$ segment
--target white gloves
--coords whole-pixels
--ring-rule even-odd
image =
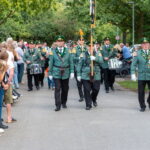
[[[49,79],[52,80],[54,78],[51,76],[49,76]]]
[[[134,74],[131,75],[131,80],[134,81],[138,80],[137,79],[136,75]]]
[[[73,79],[74,77],[74,73],[71,73],[70,75],[70,79]]]
[[[80,83],[81,81],[81,76],[78,76],[77,79]]]
[[[97,58],[95,56],[90,56],[91,61],[93,61]]]

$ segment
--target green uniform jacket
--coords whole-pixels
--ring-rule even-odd
[[[40,61],[41,67],[44,67],[45,66],[46,56],[46,52],[48,52],[44,50],[46,49],[41,49],[40,52],[41,58],[45,59]]]
[[[56,48],[56,49],[50,52],[49,61],[49,75],[52,76],[54,77],[52,78],[61,79],[68,79],[70,77],[70,73],[74,73],[74,68],[72,55],[71,54],[67,48],[64,48],[64,51],[62,57],[60,54],[58,48]],[[64,72],[62,75],[61,71],[63,68]]]
[[[137,67],[138,71],[137,69],[138,74],[138,80],[150,80],[150,51],[149,49],[149,54],[147,54],[142,50],[138,50],[137,54],[138,55],[134,57],[131,65],[131,74],[135,74],[136,70]]]
[[[104,44],[102,47],[102,53],[101,51],[103,58],[107,57],[110,58],[108,59],[113,58],[117,56],[117,52],[113,47],[113,45],[109,45],[108,49]],[[108,64],[108,60],[104,60],[104,64],[103,62],[102,67],[102,68],[106,69],[104,68],[109,68]]]
[[[90,74],[91,70],[90,67],[91,61],[89,52],[88,51],[84,53],[80,59],[77,69],[77,76],[81,76],[81,79],[86,80],[90,80]],[[100,57],[100,52],[99,52],[95,54],[96,60],[94,62],[94,80],[101,80],[100,67],[100,66],[103,62],[103,59],[101,55]]]
[[[73,60],[75,68],[75,72],[77,70],[77,66],[79,62],[79,60],[81,53],[85,53],[87,50],[86,46],[83,46],[83,48],[79,45],[77,46],[72,50]]]
[[[27,65],[27,69],[30,69],[32,64],[40,64],[41,58],[40,59],[40,54],[37,49],[30,50],[28,49],[25,53],[23,57],[24,62],[29,61],[32,63],[28,64]]]

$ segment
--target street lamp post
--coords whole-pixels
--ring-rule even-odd
[[[135,3],[132,1],[127,3],[132,4],[132,44],[134,47],[135,41]]]

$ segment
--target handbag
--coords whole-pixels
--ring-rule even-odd
[[[122,61],[121,61],[116,58],[111,58],[110,60],[109,58],[108,65],[110,70],[113,70],[118,69],[122,67]]]

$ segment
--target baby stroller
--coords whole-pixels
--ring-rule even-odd
[[[124,78],[128,75],[130,74],[130,68],[132,61],[129,59],[124,59],[123,61],[122,59],[122,64],[120,68],[116,69],[116,73],[120,75],[120,77]]]

